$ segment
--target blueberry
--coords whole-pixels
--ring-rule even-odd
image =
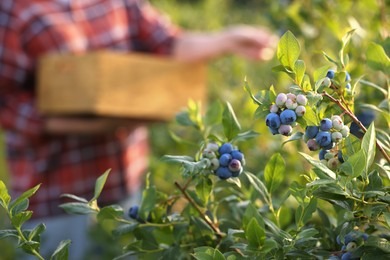
[[[324,160],[325,158],[325,154],[326,154],[330,151],[322,149],[321,149],[319,153],[319,160]]]
[[[317,143],[314,139],[310,139],[309,141],[308,139],[307,146],[310,151],[317,151],[319,149],[319,145]]]
[[[266,118],[266,124],[268,127],[275,128],[279,128],[279,127],[281,123],[281,121],[279,115],[275,113],[269,113]]]
[[[306,129],[305,134],[308,138],[312,139],[310,138],[315,138],[319,131],[319,127],[317,126],[307,126]]]
[[[138,216],[139,206],[137,205],[130,207],[128,214],[130,218],[134,219],[138,219]]]
[[[231,177],[232,177],[232,172],[227,168],[229,167],[219,167],[216,171],[217,176],[221,179],[227,179]]]
[[[232,157],[229,153],[225,153],[221,155],[219,159],[219,162],[220,166],[224,166],[224,167],[228,166],[232,158]]]
[[[341,260],[351,260],[352,258],[352,252],[347,252],[343,254],[341,258]]]
[[[356,116],[363,125],[367,128],[368,128],[370,124],[374,121],[375,117],[375,113],[371,111],[367,110],[356,115]],[[351,133],[357,137],[361,138],[362,136],[363,138],[363,134],[358,126],[358,125],[353,122],[351,125],[350,130]]]
[[[278,130],[279,133],[285,136],[287,136],[291,135],[292,131],[292,129],[291,125],[281,125]]]
[[[327,259],[330,260],[340,260],[340,258],[338,256],[334,255],[331,256]]]
[[[331,129],[332,127],[332,122],[329,118],[325,118],[321,120],[320,125],[320,130],[323,131],[327,131]]]
[[[346,78],[345,79],[346,81],[350,81],[351,79],[351,77],[349,73],[348,72],[344,72],[346,73]]]
[[[324,131],[318,133],[315,139],[316,141],[320,146],[321,147],[325,147],[331,144],[332,143],[331,139],[331,135],[330,132]]]
[[[238,159],[236,160],[242,161],[244,157],[243,153],[242,153],[238,150],[233,150],[231,153],[231,155],[233,159]]]
[[[295,110],[297,108],[298,104],[291,99],[288,99],[285,104],[286,108],[288,109]]]
[[[217,152],[219,147],[217,143],[213,142],[212,142],[208,143],[208,144],[206,148],[208,150],[210,150],[214,152]]]
[[[240,171],[242,167],[241,168],[241,163],[240,161],[236,159],[232,159],[229,164],[228,167],[231,172],[236,172]]]
[[[333,70],[328,70],[327,75],[326,73],[326,77],[330,78],[328,79],[333,79],[335,75],[335,71]]]
[[[339,159],[340,163],[344,163],[343,154],[342,156],[342,152],[340,149],[338,152],[338,161]]]
[[[343,128],[344,124],[341,118],[339,117],[333,117],[335,118],[331,119],[333,128],[337,130],[341,130]]]
[[[270,131],[273,135],[279,134],[278,128],[276,128],[268,127]]]
[[[231,153],[231,152],[233,149],[233,147],[231,143],[226,143],[222,144],[219,148],[218,151],[220,155],[227,153],[227,154]]]
[[[344,244],[346,245],[353,241],[354,241],[355,238],[353,234],[355,233],[351,232],[347,234],[344,239]]]
[[[287,98],[293,101],[294,103],[296,100],[297,96],[296,95],[292,93],[288,93],[287,95],[286,93]]]
[[[280,115],[280,119],[282,124],[285,125],[289,125],[295,122],[296,120],[296,116],[295,111],[289,109],[285,109]]]

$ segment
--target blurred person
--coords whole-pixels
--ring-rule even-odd
[[[86,217],[65,215],[62,209],[58,207],[62,202],[60,194],[69,193],[90,199],[93,195],[94,183],[101,174],[110,168],[111,171],[99,201],[102,205],[116,203],[137,194],[142,185],[143,175],[147,171],[148,146],[148,136],[147,127],[144,122],[109,118],[43,117],[37,109],[36,104],[35,77],[37,62],[41,56],[51,53],[75,53],[79,54],[102,49],[123,52],[144,52],[167,56],[186,62],[206,61],[228,54],[236,54],[248,59],[264,61],[271,59],[278,39],[264,28],[243,25],[234,26],[215,32],[187,32],[174,25],[163,15],[146,2],[138,0],[3,0],[0,3],[0,125],[5,133],[5,137],[8,167],[11,175],[11,193],[16,196],[40,183],[41,187],[30,200],[29,209],[33,211],[34,220],[28,222],[31,227],[42,222],[48,227],[44,234],[49,238],[41,242],[44,247],[41,251],[44,255],[54,251],[60,240],[71,238],[70,259],[81,259],[87,239],[86,224]]]

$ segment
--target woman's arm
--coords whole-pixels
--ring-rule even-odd
[[[262,28],[242,25],[238,26],[230,27],[220,31],[212,33],[206,33],[184,32],[177,38],[174,45],[172,54],[175,59],[182,61],[190,61],[188,62],[209,60],[227,54],[235,54],[251,60],[268,60],[273,57],[275,48],[277,44],[278,38],[273,34]]]

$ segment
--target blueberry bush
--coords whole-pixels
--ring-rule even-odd
[[[349,60],[347,48],[353,34],[353,30],[344,35],[338,57],[334,58],[323,52],[325,65],[316,69],[309,75],[304,61],[300,59],[302,45],[290,31],[284,33],[279,42],[276,55],[280,64],[272,68],[272,72],[286,74],[290,80],[281,92],[277,93],[274,86],[254,92],[252,87],[245,80],[242,94],[249,97],[249,101],[254,104],[252,121],[264,124],[269,131],[260,133],[250,128],[244,130],[230,102],[212,102],[204,112],[197,101],[190,101],[187,110],[180,112],[176,118],[177,125],[181,126],[181,132],[190,132],[193,140],[185,140],[177,133],[171,133],[178,142],[196,147],[194,154],[164,155],[159,163],[169,165],[170,175],[176,176],[170,191],[160,191],[152,179],[153,172],[148,175],[141,203],[128,209],[115,205],[99,207],[98,199],[110,171],[105,172],[96,182],[95,195],[89,200],[69,194],[63,195],[75,201],[61,205],[70,214],[94,214],[99,224],[110,220],[110,234],[123,251],[115,259],[125,259],[134,254],[140,259],[364,259],[386,259],[390,257],[390,181],[389,90],[390,61],[381,45],[372,42],[367,49],[366,62],[370,68],[383,74],[387,77],[386,89],[361,78],[351,76],[346,70]],[[23,230],[22,224],[31,217],[32,212],[28,210],[28,198],[34,194],[39,187],[35,187],[12,201],[4,184],[0,181],[0,206],[5,209],[14,229],[0,230],[0,238],[13,237],[17,239],[19,248],[42,259],[39,253],[39,236],[45,229],[44,223],[31,230]],[[290,161],[280,152],[273,153],[266,161],[263,169],[252,169],[247,161],[263,157],[243,148],[247,142],[256,142],[260,135],[270,139],[282,136],[280,144],[283,150],[293,146],[297,147],[302,170],[299,176],[291,176]],[[361,84],[371,87],[385,96],[378,106],[367,104],[363,106],[381,118],[381,123],[377,125],[369,114],[355,115],[355,102],[357,90]],[[53,255],[52,259],[66,259],[69,241],[62,241]]]

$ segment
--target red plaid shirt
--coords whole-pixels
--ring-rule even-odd
[[[42,182],[41,188],[30,200],[30,209],[34,211],[34,217],[46,216],[63,213],[58,206],[61,202],[60,194],[69,193],[91,198],[97,177],[110,168],[112,169],[101,198],[102,203],[112,203],[121,200],[140,186],[143,174],[147,167],[148,144],[146,127],[141,127],[131,131],[125,130],[110,134],[95,136],[46,136],[42,134],[42,117],[36,109],[34,79],[36,63],[41,55],[52,52],[69,53],[80,53],[104,48],[120,51],[142,51],[165,55],[169,54],[173,42],[179,31],[147,3],[132,0],[0,0],[0,125],[5,131],[6,136],[7,158],[11,175],[11,188],[15,196]]]

